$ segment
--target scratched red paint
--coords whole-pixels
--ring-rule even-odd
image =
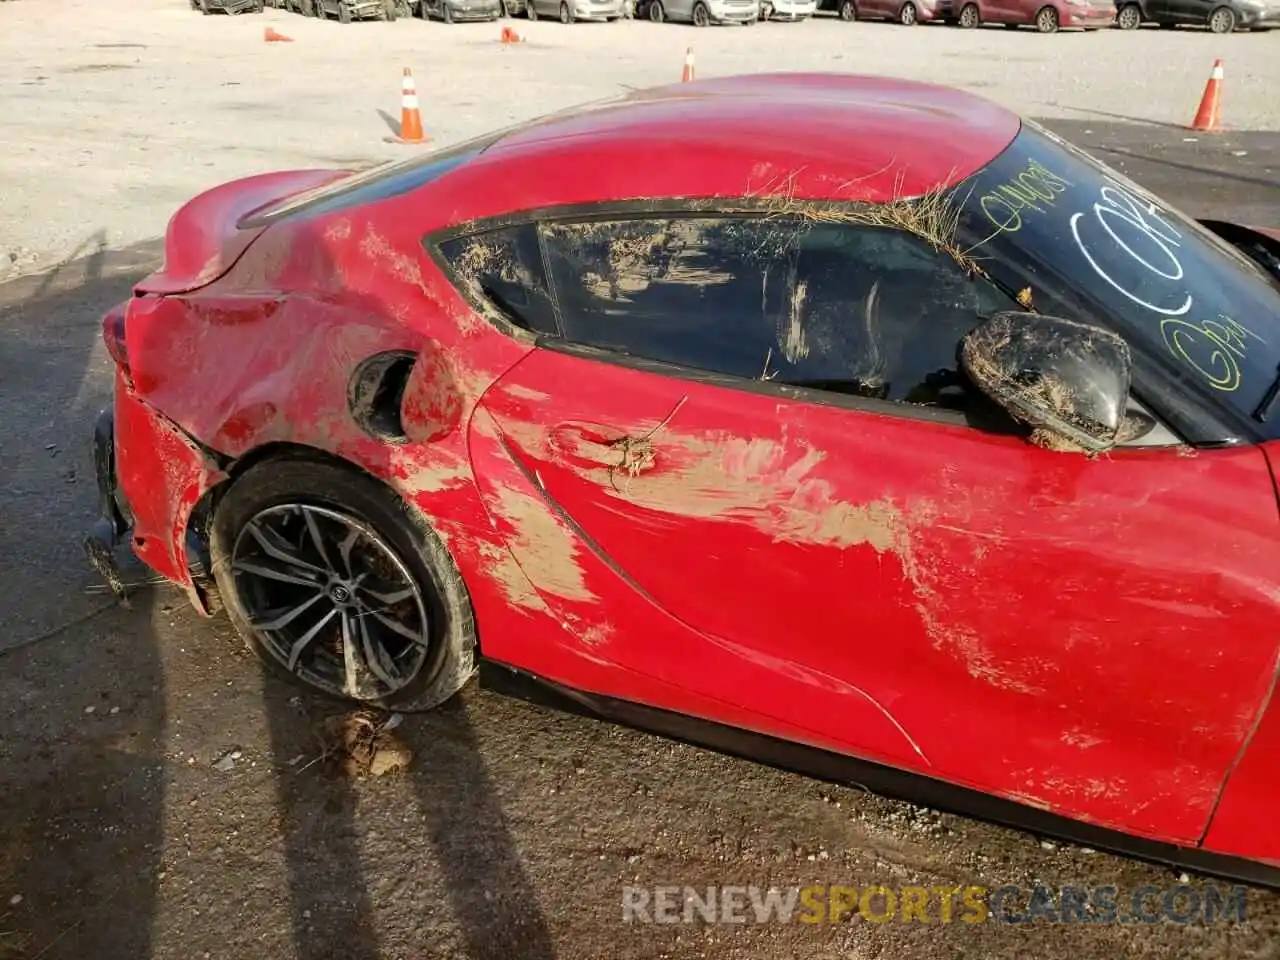
[[[486,656],[566,684],[873,759],[1146,837],[1280,861],[1280,828],[1268,813],[1279,788],[1280,713],[1270,696],[1280,642],[1277,620],[1275,484],[1262,449],[1116,451],[1102,461],[1051,453],[1009,437],[750,394],[546,351],[477,315],[422,248],[421,237],[437,228],[510,210],[647,195],[737,196],[787,177],[790,197],[880,200],[960,180],[1001,150],[1018,129],[1014,115],[963,94],[881,80],[844,81],[817,76],[710,81],[638,96],[638,106],[598,108],[511,135],[474,160],[400,197],[241,230],[241,218],[277,197],[327,182],[333,171],[295,171],[228,184],[199,198],[172,220],[164,270],[138,286],[125,333],[134,389],[117,380],[119,474],[138,519],[139,555],[160,573],[189,586],[182,540],[192,507],[221,477],[183,433],[233,460],[280,442],[323,450],[380,477],[439,530],[467,582]],[[395,443],[365,434],[348,411],[347,384],[362,359],[392,349],[420,356],[403,401],[408,439]],[[672,141],[698,123],[719,131],[666,163],[631,163],[635,146]],[[769,163],[737,145],[770,141]],[[763,96],[790,98],[787,110],[762,109]],[[576,175],[559,176],[571,154]],[[805,146],[821,130],[823,150]]]

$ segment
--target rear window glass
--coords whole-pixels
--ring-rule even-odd
[[[503,135],[499,133],[463,143],[447,150],[380,164],[293,196],[264,208],[242,221],[241,226],[246,228],[264,225],[284,218],[327,214],[345,208],[376,202],[411,191],[468,162]]]

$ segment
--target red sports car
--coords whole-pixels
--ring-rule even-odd
[[[299,170],[239,179],[195,197],[170,221],[164,265],[104,318],[104,337],[118,368],[114,404],[98,421],[95,444],[104,515],[85,542],[96,565],[120,589],[117,544],[183,587],[204,614],[222,609],[263,659],[314,689],[393,710],[425,710],[451,697],[478,672],[485,685],[827,778],[1122,853],[1261,883],[1280,883],[1280,704],[1273,698],[1280,652],[1280,523],[1274,467],[1280,444],[1280,234],[1225,223],[1199,224],[1037,125],[968,92],[878,77],[788,73],[688,82],[580,107],[451,148],[363,171]]]

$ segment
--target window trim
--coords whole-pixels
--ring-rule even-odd
[[[552,205],[507,212],[431,231],[421,239],[426,253],[448,278],[455,291],[500,332],[522,343],[586,359],[709,385],[868,414],[989,432],[970,423],[964,411],[871,398],[718,373],[564,340],[564,326],[558,291],[549,271],[542,223],[586,223],[621,219],[662,218],[704,219],[755,218],[772,210],[772,202],[763,198],[721,197],[658,197],[653,198]],[[514,325],[483,299],[473,297],[468,285],[445,257],[440,247],[448,241],[531,225],[537,237],[543,272],[553,306],[557,331],[554,337]],[[1118,444],[1115,450],[1146,449],[1168,450],[1178,446],[1194,446],[1173,429],[1163,410],[1131,386],[1131,394],[1179,443],[1162,445]],[[876,206],[871,203],[828,201],[821,205],[836,211]],[[1012,309],[1019,307],[1015,295],[993,280],[986,280],[1009,297]],[[896,230],[892,227],[871,227],[875,229]]]

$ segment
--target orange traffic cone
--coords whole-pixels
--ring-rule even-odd
[[[513,29],[508,26],[503,26],[501,36],[501,43],[505,44],[521,42],[521,38]]]
[[[695,73],[694,54],[691,46],[687,50],[682,75],[681,82],[692,82],[695,78]]]
[[[269,42],[293,42],[293,39],[278,32],[273,27],[266,27],[264,33],[264,41]]]
[[[1215,60],[1210,77],[1206,84],[1202,98],[1190,129],[1205,132],[1215,132],[1220,130],[1220,89],[1224,76],[1223,63],[1220,58]]]
[[[394,140],[401,143],[412,144],[429,142],[430,138],[424,132],[422,124],[415,84],[409,67],[405,67],[403,72],[402,89],[401,132]]]

